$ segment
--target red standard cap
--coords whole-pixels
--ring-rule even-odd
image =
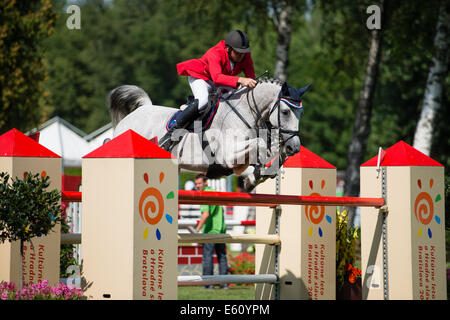
[[[328,162],[309,150],[301,145],[300,152],[294,155],[295,156],[288,157],[283,166],[283,167],[288,168],[288,167],[295,168],[326,168],[335,169],[336,167],[332,165]]]
[[[142,158],[165,159],[176,158],[171,154],[130,129],[93,151],[84,156],[83,158]]]
[[[0,157],[36,157],[57,158],[61,158],[60,156],[43,146],[37,142],[16,129],[11,129],[11,130],[0,136]]]
[[[380,165],[383,166],[443,166],[441,164],[419,151],[403,141],[399,141],[385,151],[385,155]],[[375,156],[360,166],[377,166],[377,162],[378,156]]]

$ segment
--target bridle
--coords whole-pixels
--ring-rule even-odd
[[[290,130],[281,128],[281,110],[280,106],[281,102],[285,103],[292,109],[301,109],[300,117],[303,113],[303,108],[301,100],[296,100],[292,98],[281,95],[281,90],[280,92],[277,101],[272,107],[269,112],[268,123],[274,128],[279,130],[280,136],[280,144],[285,143],[292,138],[299,135],[298,130]],[[270,122],[271,114],[276,110],[278,110],[277,120],[278,124],[278,128],[274,127]],[[283,135],[288,135],[289,137],[285,140]]]
[[[280,106],[281,102],[285,103],[292,109],[300,109],[302,115],[303,111],[302,101],[293,99],[294,98],[282,95],[282,90],[280,90],[277,100],[272,106],[269,112],[267,119],[264,119],[262,114],[255,99],[253,90],[250,90],[246,96],[250,111],[252,112],[255,122],[258,136],[260,129],[267,129],[269,133],[273,129],[278,130],[279,145],[283,145],[292,138],[299,135],[298,131],[281,128],[281,110]],[[234,113],[238,116],[248,129],[254,129],[242,115],[226,98],[225,100],[226,103]],[[277,125],[273,125],[270,121],[271,115],[278,109],[277,121]],[[271,150],[271,134],[268,135],[267,143],[268,149]],[[253,101],[253,108],[250,102],[250,94]],[[233,92],[228,98],[232,96],[237,92]],[[288,136],[287,140],[284,136]]]

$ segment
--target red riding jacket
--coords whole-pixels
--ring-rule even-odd
[[[177,64],[177,70],[179,75],[186,76],[191,76],[195,78],[206,80],[212,80],[216,85],[225,86],[236,88],[238,79],[237,74],[244,72],[245,76],[249,78],[255,78],[254,68],[250,53],[246,53],[242,61],[238,63],[235,63],[233,71],[231,71],[229,55],[226,48],[224,39],[218,43],[218,44],[211,48],[199,59],[192,59]]]

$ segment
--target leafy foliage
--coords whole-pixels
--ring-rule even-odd
[[[60,193],[56,190],[47,191],[49,184],[49,176],[42,177],[38,174],[34,174],[27,173],[24,179],[15,178],[11,179],[11,185],[9,182],[10,178],[9,174],[2,172],[0,175],[0,242],[20,240],[22,242],[30,241],[32,238],[47,235],[56,225],[62,221],[60,201],[61,197]]]
[[[73,275],[67,272],[69,266],[79,265],[79,263],[73,254],[75,246],[74,244],[61,244],[60,251],[60,278],[67,278]],[[63,212],[64,212],[62,216],[63,220],[61,223],[61,234],[69,233],[70,229],[69,223],[71,222],[69,218],[66,214],[66,203],[62,203]]]
[[[361,275],[357,270],[351,267],[355,264],[356,256],[357,239],[360,238],[360,228],[349,227],[347,222],[348,218],[347,213],[345,210],[341,212],[337,209],[336,219],[337,223],[336,224],[336,285],[337,289],[341,288],[346,280],[352,279]]]
[[[106,103],[106,96],[109,91],[122,84],[134,84],[144,89],[155,104],[176,107],[185,102],[186,96],[191,94],[186,78],[177,76],[176,63],[189,59],[198,58],[211,46],[215,45],[223,36],[211,33],[210,29],[204,27],[196,21],[192,22],[186,11],[174,10],[174,1],[138,0],[128,1],[120,0],[109,2],[97,1],[80,2],[81,16],[81,30],[70,30],[66,28],[65,22],[68,16],[64,10],[65,1],[57,1],[59,18],[54,36],[48,39],[45,44],[49,49],[47,59],[49,66],[50,79],[47,85],[53,105],[50,116],[58,115],[85,131],[89,132],[97,129],[110,121]]]
[[[54,28],[56,16],[51,4],[51,0],[30,1],[0,0],[0,132],[4,132],[14,128],[21,130],[27,130],[32,126],[37,126],[40,122],[42,114],[48,101],[49,92],[42,86],[48,77],[43,59],[43,53],[42,41],[51,35]]]
[[[433,50],[433,43],[440,0],[431,0],[425,7],[419,2],[388,1],[389,12],[387,21],[383,28],[382,54],[371,119],[371,131],[368,141],[365,160],[375,155],[379,146],[386,148],[401,140],[412,145],[417,122],[419,118],[421,105]],[[374,1],[362,0],[355,1],[339,0],[317,1],[321,15],[321,50],[328,56],[328,62],[324,62],[324,67],[334,69],[337,74],[345,74],[348,78],[340,78],[331,85],[337,88],[344,86],[357,92],[361,86],[368,50],[368,41],[369,31],[366,27],[366,7],[378,3]],[[450,110],[447,95],[444,95],[440,112],[441,116],[437,117],[431,157],[439,161],[448,167],[450,163],[448,155],[450,151],[449,128],[445,120]],[[345,114],[341,128],[346,133],[348,120],[353,120],[358,96],[348,96],[350,104],[350,112]],[[448,92],[450,87],[450,78],[447,74],[444,92]],[[340,169],[345,167],[346,163],[332,162]],[[346,136],[339,139],[343,141],[344,145],[349,145]],[[331,88],[330,92],[341,92]],[[341,141],[336,147],[341,148]],[[305,105],[305,116],[307,110]]]

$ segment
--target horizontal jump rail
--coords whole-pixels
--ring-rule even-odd
[[[267,235],[245,234],[178,234],[178,243],[241,243],[256,244],[254,243],[263,244],[269,244],[274,245],[280,243],[280,239],[278,235]]]
[[[242,234],[178,234],[178,243],[229,243],[266,244],[274,245],[280,243],[280,239],[278,235],[268,235]],[[82,244],[82,234],[78,233],[74,233],[72,234],[61,234],[61,244]]]
[[[204,191],[197,191],[179,190],[178,196],[180,204],[200,204],[231,205],[248,206],[264,206],[289,205],[313,205],[336,206],[357,206],[380,207],[384,206],[384,200],[380,198],[341,197],[315,196],[276,195],[268,194],[259,194],[228,192]]]
[[[278,277],[274,274],[260,274],[256,275],[204,275],[182,276],[178,276],[178,284],[187,285],[209,285],[220,284],[237,283],[235,284],[244,283],[271,283],[273,284],[278,282]]]
[[[77,233],[69,234],[62,233],[60,238],[61,244],[61,245],[66,244],[80,244],[82,243],[81,239],[82,237],[81,233]]]
[[[231,226],[254,226],[256,225],[256,221],[254,220],[225,220],[226,227]],[[179,220],[178,221],[178,226],[179,228],[198,225],[199,220],[195,219],[181,219]]]
[[[309,205],[332,206],[365,207],[375,207],[379,208],[385,205],[385,201],[381,198],[342,197],[320,196],[306,196],[284,195],[260,194],[229,192],[203,191],[198,191],[178,190],[179,204],[195,204],[218,205],[253,206],[275,207],[277,205]],[[62,191],[62,201],[69,202],[81,202],[82,192]]]
[[[82,200],[82,192],[76,191],[62,191],[62,196],[61,201],[64,202],[81,202]]]

